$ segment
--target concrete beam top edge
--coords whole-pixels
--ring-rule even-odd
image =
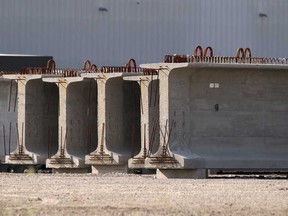
[[[85,79],[82,77],[50,77],[48,78],[42,78],[43,82],[57,83],[61,82],[60,83],[66,82],[65,83],[69,84],[70,83],[83,81]]]
[[[143,73],[136,73],[130,72],[132,73],[128,72],[125,73],[121,72],[115,72],[111,73],[81,73],[81,77],[86,78],[103,79],[107,79],[119,77],[127,77],[143,75]]]
[[[113,77],[117,77],[122,76],[122,73],[81,73],[81,77],[86,78],[101,79],[109,78]]]
[[[17,74],[11,74],[7,75],[3,75],[2,77],[3,79],[12,80],[30,80],[34,79],[49,78],[58,78],[62,76],[57,75],[43,74],[35,75],[34,73],[33,75],[29,74],[23,74],[25,75]]]
[[[123,77],[123,80],[126,81],[149,81],[158,80],[157,75],[140,75],[136,76],[129,76]]]
[[[194,62],[192,63],[162,63],[142,64],[140,66],[141,68],[160,69],[166,69],[171,70],[177,68],[189,67],[200,68],[238,68],[249,69],[247,68],[254,69],[281,69],[285,70],[288,69],[288,65],[286,64],[259,64],[239,63],[210,63]]]

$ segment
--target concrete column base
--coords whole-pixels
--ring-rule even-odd
[[[156,174],[156,178],[158,179],[177,178],[184,178],[199,179],[203,179],[207,178],[207,170],[205,169],[157,169]]]
[[[116,173],[127,173],[128,171],[128,166],[126,165],[91,165],[91,168],[92,174],[101,175],[101,174]]]

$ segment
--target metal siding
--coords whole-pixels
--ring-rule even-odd
[[[192,53],[195,45],[200,44],[204,46],[211,45],[217,55],[235,55],[236,47],[251,47],[253,55],[270,57],[275,56],[288,57],[288,1],[283,0],[183,0],[41,0],[0,0],[0,22],[1,34],[0,53],[12,53],[46,55],[53,55],[59,67],[81,67],[83,59],[89,59],[99,65],[123,65],[130,57],[134,57],[138,63],[142,63],[162,61],[164,55],[174,53]],[[99,11],[99,7],[107,8],[109,12]],[[267,17],[259,17],[260,12],[266,13]]]

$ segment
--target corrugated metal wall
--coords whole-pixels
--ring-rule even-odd
[[[253,56],[282,57],[288,57],[288,0],[282,0],[151,0],[0,0],[0,53],[11,53],[49,55],[53,55],[59,67],[80,67],[84,59],[89,59],[99,65],[122,65],[131,57],[135,58],[139,63],[155,62],[162,61],[164,54],[183,53],[192,53],[195,45],[200,44],[204,46],[211,45],[217,55],[234,55],[237,47],[251,47]]]

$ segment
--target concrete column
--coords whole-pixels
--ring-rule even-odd
[[[52,168],[58,169],[73,168],[80,168],[85,166],[84,161],[84,156],[89,150],[87,144],[89,138],[87,135],[90,129],[95,128],[96,130],[96,111],[92,111],[96,109],[96,105],[92,107],[88,107],[88,103],[96,104],[95,99],[93,103],[87,96],[89,94],[87,90],[89,85],[89,81],[85,80],[81,77],[69,77],[71,78],[49,79],[45,79],[46,82],[53,82],[57,83],[59,90],[59,104],[58,139],[58,152],[50,158],[46,160],[46,166]],[[91,131],[88,136],[92,136],[91,143],[95,142],[96,134]],[[88,90],[92,93],[96,87],[94,86],[93,90]],[[89,119],[92,119],[90,124]]]
[[[150,155],[156,152],[152,151],[157,147],[159,141],[157,136],[159,114],[158,97],[158,80],[153,78],[152,76],[138,76],[136,77],[125,77],[124,80],[129,81],[137,81],[140,87],[140,103],[141,133],[141,147],[140,152],[136,154],[133,158],[129,159],[129,165],[128,163],[129,168],[145,168],[144,163],[145,165],[145,159]]]
[[[18,91],[17,98],[18,109],[17,118],[16,130],[17,144],[16,150],[12,152],[8,155],[5,158],[5,163],[16,164],[36,164],[41,163],[41,159],[37,156],[40,156],[38,155],[33,152],[28,151],[26,147],[26,107],[27,87],[26,89],[27,84],[30,80],[39,79],[41,78],[41,75],[7,75],[7,78],[13,79],[17,80],[17,87]]]
[[[98,146],[96,150],[85,157],[85,163],[91,165],[93,173],[103,173],[117,170],[127,172],[127,164],[128,160],[131,156],[132,148],[131,144],[132,128],[132,121],[138,121],[139,119],[135,120],[132,116],[133,103],[139,103],[135,99],[132,95],[136,95],[139,100],[139,89],[135,89],[136,92],[133,92],[135,86],[126,86],[122,78],[122,73],[114,73],[112,74],[98,75],[96,79],[97,80],[98,98]],[[140,137],[138,131],[136,131],[140,127],[135,126],[135,151],[138,152],[138,135]],[[137,117],[139,110],[138,104],[134,104],[137,109],[133,111]]]
[[[169,117],[169,75],[170,71],[162,69],[164,70],[159,70],[159,127],[159,144],[158,149],[156,153],[151,155],[146,159],[145,164],[146,162],[146,167],[162,169],[163,168],[169,168],[171,169],[179,167],[179,163],[174,159],[169,147],[169,141],[172,123]]]
[[[123,159],[120,154],[117,154],[117,150],[113,149],[116,146],[122,146],[122,140],[123,140],[121,131],[122,129],[122,125],[116,125],[123,122],[118,118],[122,118],[122,107],[121,103],[123,102],[122,93],[122,78],[117,74],[108,74],[104,76],[100,76],[96,78],[97,84],[97,94],[98,102],[97,107],[98,119],[97,127],[98,135],[97,146],[96,150],[89,154],[85,156],[86,164],[97,165],[116,165],[123,164]]]

